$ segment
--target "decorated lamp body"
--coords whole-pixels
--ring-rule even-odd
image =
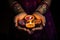
[[[30,15],[27,15],[25,18],[26,22],[26,26],[27,28],[31,28],[35,27],[35,25],[34,18],[35,20],[34,16]]]
[[[35,24],[41,24],[41,20],[36,19],[35,16],[31,15],[28,15],[24,17],[24,19],[19,21],[20,26],[23,26],[21,27],[25,26],[27,28],[33,28],[37,25]]]

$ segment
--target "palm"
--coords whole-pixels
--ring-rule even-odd
[[[42,27],[45,26],[46,21],[45,17],[37,12],[36,11],[33,15],[35,16],[37,20],[40,20],[36,23],[41,23],[39,22],[43,23],[39,26],[41,27],[33,28],[32,31],[38,30],[42,30],[44,28]],[[43,25],[43,26],[42,26],[42,25]]]
[[[17,17],[16,15],[14,21],[15,23],[16,28],[18,25],[18,20],[23,20],[23,18],[28,14],[24,13],[22,13],[18,14]]]
[[[40,22],[42,22],[42,25],[45,26],[46,21],[45,17],[37,12],[36,11],[33,15],[35,16],[38,21],[37,20],[38,24]]]

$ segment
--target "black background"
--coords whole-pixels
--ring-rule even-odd
[[[11,11],[9,7],[8,2],[7,0],[0,0],[0,24],[1,22],[0,27],[0,39],[4,39],[2,38],[7,39],[8,39],[9,35],[8,37],[9,33],[9,29],[11,28],[9,28],[11,20],[10,22],[10,20],[13,16],[15,14],[11,14],[11,12],[9,11]],[[59,29],[60,30],[59,26],[60,27],[59,23],[60,25],[60,6],[59,2],[60,4],[59,0],[52,0],[51,6],[50,9],[52,13],[52,15],[55,25],[57,31],[57,35],[59,35],[59,31],[60,33]],[[57,38],[57,40],[58,40],[58,39]]]

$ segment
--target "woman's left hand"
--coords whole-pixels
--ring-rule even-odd
[[[41,30],[42,30],[45,25],[46,21],[45,16],[44,16],[38,12],[34,12],[33,14],[37,20],[40,20],[41,24],[40,26],[32,29],[32,31]]]
[[[41,22],[44,27],[46,22],[45,15],[44,17],[41,13],[37,12],[34,12],[33,14],[37,20],[41,20],[39,21]]]
[[[43,29],[42,25],[41,27],[33,28],[32,30],[33,32],[37,30],[42,30]]]

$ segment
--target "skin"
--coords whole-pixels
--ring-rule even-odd
[[[44,11],[43,11],[40,13],[34,12],[33,14],[37,19],[41,19],[42,21],[43,26],[45,26],[46,20],[44,16],[40,14],[44,14]],[[40,27],[34,28],[33,27],[32,31],[38,30],[42,30],[43,28],[41,25]],[[46,1],[48,6],[50,6],[51,2],[51,0],[43,0]],[[36,8],[41,11],[39,8],[40,7]],[[42,10],[43,10],[43,9],[42,8]],[[46,11],[47,11],[47,10],[46,9]]]
[[[23,11],[22,13],[20,13],[19,14],[15,16],[15,18],[14,18],[15,27],[17,27],[18,29],[21,29],[28,32],[29,34],[31,34],[31,31],[29,29],[26,29],[26,28],[22,28],[18,26],[18,22],[17,22],[18,20],[22,20],[28,14],[24,12],[24,9],[21,7],[21,5],[19,5],[21,9],[21,11]],[[34,15],[36,17],[36,19],[38,19],[42,21],[42,25],[45,26],[45,22],[46,22],[46,20],[45,17],[42,15],[42,13],[35,12],[32,15]],[[35,28],[32,29],[32,31],[35,31],[35,30],[42,30],[43,28],[42,26],[41,27]],[[51,0],[43,0],[47,2],[48,6],[50,6],[51,3]],[[17,13],[18,11],[15,10]],[[17,7],[18,5],[16,6],[15,7]],[[20,12],[20,9],[19,12]],[[19,4],[19,3],[18,4]],[[14,7],[13,7],[14,8]],[[38,8],[37,9],[38,9]]]
[[[49,6],[50,6],[51,2],[51,0],[43,0],[46,1]]]
[[[18,24],[17,20],[18,21],[19,20],[23,20],[23,18],[28,14],[24,13],[20,13],[22,14],[18,14],[17,17],[16,15],[14,20],[15,24],[15,28],[16,26],[19,30],[20,29],[27,31],[30,35],[31,31],[28,29],[19,27]],[[42,23],[45,27],[45,17],[39,14],[33,13],[35,14],[31,14],[35,16],[37,20],[42,20]],[[38,30],[42,30],[44,28],[40,27],[37,27],[39,28],[33,28],[32,31]]]
[[[44,0],[42,4],[38,6],[39,7],[35,10],[39,12],[41,13],[39,14],[44,14],[47,10],[49,7],[51,3],[51,0]]]

